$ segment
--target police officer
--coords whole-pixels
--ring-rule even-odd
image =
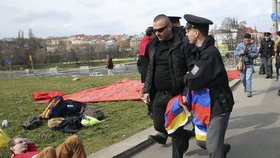
[[[266,74],[266,78],[272,78],[272,59],[274,56],[274,41],[270,39],[271,33],[269,32],[265,32],[264,34],[264,38],[261,43],[259,51],[259,53],[261,56],[261,61],[264,65],[265,72]]]
[[[184,27],[182,26],[181,25],[180,21],[181,17],[177,16],[168,16],[168,17],[170,20],[173,26],[173,27],[177,27],[180,28],[181,32],[182,30],[182,35],[185,36],[186,32]]]
[[[184,76],[184,80],[187,90],[198,90],[202,89],[207,88],[209,89],[211,104],[210,116],[211,116],[209,125],[207,131],[206,144],[200,144],[197,142],[199,146],[207,149],[210,158],[225,158],[231,147],[229,144],[224,144],[225,133],[227,128],[228,122],[234,103],[233,96],[230,88],[228,79],[226,71],[219,51],[214,45],[215,39],[210,35],[208,35],[209,25],[214,23],[211,20],[193,15],[189,14],[185,14],[184,17],[187,22],[186,29],[190,45],[191,44],[195,44],[196,48],[189,54],[189,58],[193,64],[192,65],[192,70]]]

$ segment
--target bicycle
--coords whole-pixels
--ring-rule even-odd
[[[238,58],[236,58],[235,54],[234,56],[234,51],[229,51],[222,57],[223,59],[223,60],[225,67],[227,67],[231,68],[236,66],[238,62]]]

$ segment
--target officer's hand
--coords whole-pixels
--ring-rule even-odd
[[[147,104],[150,103],[150,98],[149,93],[143,93],[143,96],[142,94],[141,98],[143,101],[143,102]]]

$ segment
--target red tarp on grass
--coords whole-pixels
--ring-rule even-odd
[[[37,100],[44,100],[49,99],[55,96],[62,96],[66,95],[62,92],[58,91],[54,91],[50,92],[34,92],[32,95],[33,98]]]
[[[82,102],[101,102],[114,101],[135,100],[141,100],[141,97],[143,85],[140,80],[130,80],[126,79],[124,80],[100,87],[85,90],[66,95],[63,96],[64,99],[69,99]],[[43,101],[33,102],[34,103],[46,103],[49,101],[47,100],[41,100]]]
[[[45,100],[34,102],[32,103],[46,103],[49,101],[50,97],[58,95],[63,96],[64,99],[68,99],[83,102],[104,102],[115,101],[136,100],[141,100],[142,89],[144,84],[139,81],[141,80],[132,80],[124,79],[124,80],[107,85],[101,87],[88,89],[86,90],[81,91],[66,95],[61,95],[62,92],[57,91],[49,92],[37,92],[33,93],[33,98],[38,100],[39,99],[45,99]],[[235,79],[239,79],[240,73],[238,70],[227,70],[228,78]]]
[[[233,79],[239,79],[240,77],[240,71],[238,70],[227,70],[227,72],[228,78]]]

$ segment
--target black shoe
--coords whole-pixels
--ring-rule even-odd
[[[231,145],[229,144],[224,144],[224,154],[225,158],[226,158],[227,155],[231,148]]]
[[[280,96],[280,89],[278,92],[278,96]]]
[[[158,134],[154,135],[149,135],[149,137],[148,138],[156,142],[157,143],[164,145],[166,144],[167,138],[166,136],[166,138]]]
[[[271,77],[267,76],[264,78],[267,79]]]

